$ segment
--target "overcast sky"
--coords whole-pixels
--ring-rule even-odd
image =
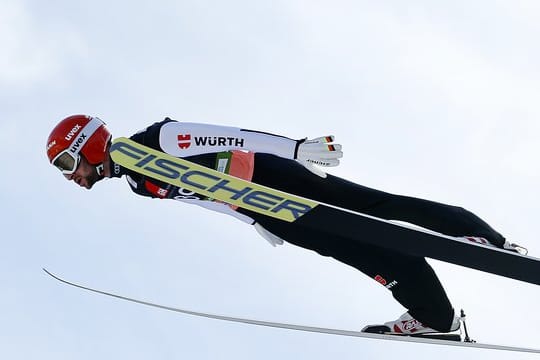
[[[480,215],[512,241],[528,246],[531,255],[540,256],[540,242],[537,232],[540,203],[538,155],[540,80],[540,6],[537,1],[303,1],[299,0],[275,1],[42,1],[0,0],[0,147],[5,155],[0,186],[2,245],[0,253],[0,356],[5,359],[330,359],[389,358],[442,359],[508,359],[508,353],[409,344],[294,332],[195,318],[119,301],[61,285],[43,274],[42,266],[72,281],[161,304],[226,315],[353,330],[398,318],[404,310],[383,287],[350,267],[288,244],[274,249],[251,228],[230,217],[181,203],[136,197],[123,179],[106,180],[89,192],[67,181],[46,161],[45,144],[49,131],[63,117],[76,113],[94,114],[106,121],[114,136],[128,136],[167,115],[178,120],[236,126],[300,138],[334,134],[345,150],[342,164],[331,173],[371,187],[462,206]],[[431,260],[456,309],[465,308],[472,337],[481,342],[540,347],[540,287]],[[536,357],[515,354],[512,359],[531,359]]]

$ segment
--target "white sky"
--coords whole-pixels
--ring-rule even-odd
[[[291,245],[273,249],[249,227],[232,218],[180,203],[146,199],[133,195],[124,180],[108,180],[89,192],[65,181],[47,162],[44,149],[48,132],[61,118],[73,113],[88,113],[104,118],[115,136],[127,136],[167,115],[179,120],[222,124],[278,133],[295,138],[334,134],[344,147],[345,159],[332,173],[374,188],[460,205],[480,215],[511,240],[528,246],[532,255],[540,256],[540,241],[535,233],[540,204],[538,153],[540,81],[539,63],[540,7],[536,1],[408,1],[228,1],[91,1],[85,2],[0,0],[0,146],[5,156],[1,187],[3,246],[0,255],[1,310],[0,357],[7,359],[274,359],[278,358],[343,359],[412,357],[416,359],[507,359],[511,354],[306,334],[188,317],[90,294],[54,282],[41,271],[42,266],[76,282],[167,305],[234,316],[356,330],[367,324],[395,319],[404,311],[388,292],[354,269]],[[455,307],[467,310],[470,331],[477,341],[539,347],[539,287],[438,262],[432,261]],[[513,359],[532,359],[532,355],[511,355]]]

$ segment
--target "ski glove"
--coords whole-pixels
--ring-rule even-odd
[[[312,165],[317,165],[327,167],[331,167],[339,165],[339,160],[343,155],[341,144],[334,144],[334,136],[325,136],[312,139],[305,138],[297,141],[297,144],[295,152],[295,159],[315,174],[322,177],[326,177],[326,174],[322,171]]]
[[[254,226],[257,232],[274,247],[278,246],[279,245],[283,245],[284,241],[280,238],[267,230],[258,223],[255,223]]]

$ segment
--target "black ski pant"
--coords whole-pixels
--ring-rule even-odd
[[[480,236],[501,247],[504,242],[504,238],[476,215],[462,208],[411,197],[392,194],[362,186],[332,175],[322,178],[312,173],[299,163],[268,154],[256,154],[254,175],[251,181],[287,192],[388,220],[400,220],[421,226],[450,236]],[[253,218],[269,231],[288,242],[307,249],[313,250],[322,255],[332,257],[359,270],[388,288],[396,300],[405,307],[412,316],[424,324],[439,331],[449,331],[454,315],[454,310],[436,274],[424,258],[408,255],[397,250],[393,251],[362,242],[360,233],[358,239],[339,237],[332,233],[332,224],[328,223],[326,232],[312,230],[308,227],[285,222],[243,209],[238,210]],[[316,220],[324,222],[325,218]]]

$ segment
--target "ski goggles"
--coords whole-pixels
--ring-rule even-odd
[[[52,164],[58,168],[64,175],[70,175],[74,173],[77,169],[80,162],[80,154],[73,154],[68,151],[69,150],[65,150],[60,153],[53,159]]]
[[[76,135],[68,147],[55,156],[51,162],[55,166],[65,175],[71,175],[76,171],[80,163],[81,157],[80,152],[86,143],[100,126],[104,125],[103,121],[96,117],[93,117]]]

